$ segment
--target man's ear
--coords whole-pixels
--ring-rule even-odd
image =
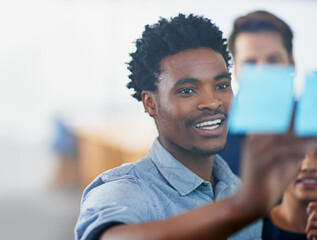
[[[143,104],[145,111],[149,113],[149,115],[153,117],[154,116],[156,115],[157,108],[156,99],[153,92],[145,90],[144,89],[141,93],[141,96]]]

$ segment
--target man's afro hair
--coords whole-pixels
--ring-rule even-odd
[[[216,25],[212,23],[209,19],[191,14],[187,16],[181,14],[169,20],[161,17],[157,24],[150,25],[146,25],[141,38],[136,40],[136,51],[133,53],[129,53],[132,59],[128,64],[128,68],[131,73],[129,77],[131,81],[126,85],[130,89],[134,89],[133,97],[140,101],[141,101],[141,92],[144,90],[148,90],[153,92],[157,92],[157,80],[160,73],[160,63],[163,58],[176,54],[182,50],[199,48],[200,47],[208,47],[220,53],[223,57],[228,67],[231,59],[227,47],[226,39],[224,38],[222,33]]]

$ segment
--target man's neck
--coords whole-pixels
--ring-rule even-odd
[[[212,155],[207,158],[205,157],[201,158],[198,156],[195,157],[188,161],[188,159],[183,159],[183,161],[178,160],[193,172],[201,178],[206,181],[211,182],[212,186],[214,186],[214,181],[212,172],[213,168],[214,160],[214,155]]]
[[[171,154],[180,162],[194,173],[204,180],[210,182],[211,182],[212,186],[214,185],[213,175],[212,173],[214,161],[214,155],[205,155],[189,151],[188,151],[177,146],[173,147],[173,149],[168,149],[161,141],[161,143],[166,149]]]

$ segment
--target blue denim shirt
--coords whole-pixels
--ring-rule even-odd
[[[215,181],[215,187],[213,190],[210,182],[205,181],[188,169],[172,156],[160,143],[158,139],[154,143],[147,156],[132,164],[126,164],[120,167],[112,169],[101,174],[85,189],[82,199],[80,215],[75,228],[75,239],[85,239],[96,229],[106,223],[113,222],[119,222],[127,224],[154,221],[171,217],[197,207],[202,206],[232,194],[237,190],[240,184],[239,178],[233,174],[223,159],[216,154],[213,169],[213,174]],[[258,221],[229,238],[233,240],[261,239],[262,221]]]

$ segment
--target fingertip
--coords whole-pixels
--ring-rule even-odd
[[[311,208],[308,206],[306,210],[308,216],[310,216],[310,215],[312,212]]]

